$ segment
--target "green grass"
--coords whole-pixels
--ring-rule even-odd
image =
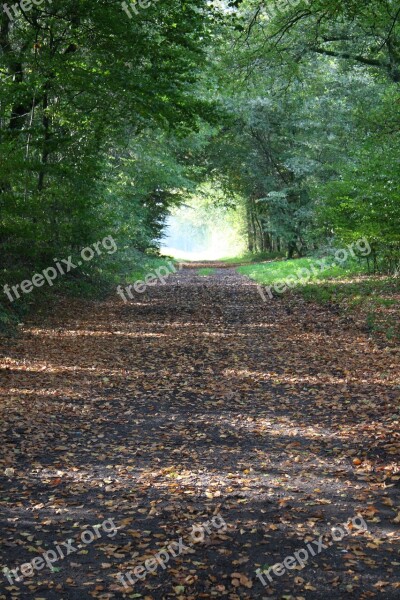
[[[342,306],[345,310],[355,311],[364,318],[369,332],[383,333],[388,340],[395,340],[400,339],[400,320],[399,316],[400,306],[398,298],[400,290],[400,278],[391,276],[367,275],[366,266],[354,260],[350,260],[342,266],[333,265],[329,268],[322,270],[314,258],[305,258],[289,261],[279,261],[242,266],[237,268],[238,272],[251,278],[267,288],[271,288],[270,292],[276,298],[281,294],[272,287],[285,281],[288,276],[294,276],[292,290],[296,293],[302,295],[307,301],[323,303],[335,303]],[[310,277],[308,283],[300,281],[302,273],[299,269],[309,269]],[[290,289],[288,285],[281,293],[288,293]],[[327,261],[332,265],[332,258]]]
[[[198,270],[198,275],[203,276],[209,276],[214,274],[215,270],[216,269],[210,268],[201,268],[199,269]]]
[[[358,278],[356,273],[349,273],[336,280],[323,280],[317,284],[310,284],[299,289],[301,293],[307,300],[330,301],[341,302],[346,299],[349,306],[355,308],[366,303],[367,298],[370,305],[388,307],[397,303],[395,300],[385,297],[396,292],[396,280],[390,277],[369,276],[365,275]]]
[[[264,252],[256,253],[246,252],[234,257],[229,257],[220,259],[220,261],[228,264],[245,263],[249,263],[249,264],[278,259],[284,257],[284,254],[279,252]]]
[[[339,265],[334,265],[331,258],[326,261],[333,266],[327,269],[322,269],[316,258],[301,258],[303,259],[286,260],[255,264],[242,266],[237,268],[238,272],[251,278],[263,285],[272,286],[283,281],[290,276],[294,276],[299,281],[302,275],[300,269],[307,269],[310,274],[309,283],[334,278],[339,278],[352,276],[358,274],[365,273],[365,267],[355,262],[348,261],[343,267]],[[301,285],[295,287],[307,287]]]

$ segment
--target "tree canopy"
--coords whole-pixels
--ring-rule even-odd
[[[21,274],[49,263],[55,256],[68,255],[108,234],[118,240],[121,261],[132,251],[149,252],[158,248],[169,209],[179,205],[203,186],[214,186],[216,202],[221,189],[232,208],[241,207],[249,251],[287,251],[290,258],[341,241],[367,237],[373,244],[377,267],[386,268],[398,260],[400,243],[399,156],[400,4],[391,0],[375,0],[364,5],[347,0],[274,2],[252,0],[211,3],[203,0],[160,0],[128,13],[119,2],[79,0],[58,0],[32,4],[28,11],[16,5],[0,13],[1,85],[0,124],[0,241],[3,259],[2,280],[20,280]]]

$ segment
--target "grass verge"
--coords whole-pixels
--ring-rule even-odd
[[[267,252],[253,253],[247,252],[238,256],[232,257],[223,258],[218,261],[223,262],[229,264],[246,263],[250,264],[257,263],[265,261],[278,260],[276,259],[284,258],[284,254],[279,252]]]
[[[286,261],[280,261],[242,266],[237,268],[238,272],[251,278],[267,288],[264,292],[267,299],[272,296],[276,297],[291,290],[311,302],[340,305],[341,309],[350,313],[369,332],[395,344],[400,343],[400,278],[395,276],[369,275],[366,271],[366,265],[353,260],[342,266],[335,264],[328,260],[324,264],[326,268],[321,269],[321,264],[318,259],[308,258]],[[305,282],[305,268],[309,273],[309,282]],[[291,287],[285,283],[292,283]],[[278,292],[274,289],[278,286]]]

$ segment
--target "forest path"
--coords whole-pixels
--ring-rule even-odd
[[[271,598],[399,598],[395,575],[400,562],[395,553],[399,519],[393,495],[400,478],[393,463],[399,444],[395,404],[399,397],[399,354],[393,349],[381,349],[336,313],[289,296],[263,303],[255,284],[227,268],[205,277],[187,268],[125,304],[116,296],[103,302],[62,301],[51,315],[36,316],[23,326],[20,338],[2,343],[0,484],[4,490],[1,501],[1,565],[12,570],[54,548],[70,541],[69,555],[11,585],[0,570],[0,598],[46,599],[127,598],[191,600],[221,598],[232,600]],[[267,568],[302,550],[310,555],[304,566],[264,576],[265,588],[255,574],[257,567]],[[144,563],[172,542],[171,551],[146,564],[154,573],[137,572],[143,579],[126,588],[114,576]],[[368,532],[361,530],[362,519],[354,522],[341,540],[333,541],[331,527],[352,520],[359,513],[366,521]]]

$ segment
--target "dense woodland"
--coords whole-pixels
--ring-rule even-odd
[[[169,210],[206,184],[215,202],[244,214],[249,251],[281,251],[292,257],[366,237],[373,248],[374,269],[388,272],[400,259],[399,145],[400,129],[400,6],[397,0],[376,0],[366,3],[350,0],[208,2],[201,0],[159,0],[128,14],[117,0],[43,0],[23,10],[17,5],[1,12],[0,203],[1,284],[11,284],[88,245],[112,234],[120,250],[107,261],[89,263],[71,278],[102,279],[120,273],[143,253],[156,252]]]
[[[399,600],[400,350],[400,0],[21,0],[0,6],[0,600],[267,600]]]

